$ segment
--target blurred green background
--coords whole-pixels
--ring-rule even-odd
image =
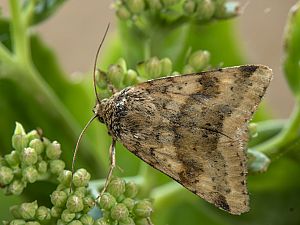
[[[27,131],[38,127],[42,128],[45,136],[62,144],[63,158],[69,168],[75,143],[81,129],[92,114],[91,110],[95,102],[90,73],[97,44],[108,22],[112,22],[112,26],[100,59],[102,69],[107,70],[108,65],[115,63],[118,58],[124,57],[130,69],[134,67],[141,52],[138,42],[133,42],[135,33],[123,23],[117,22],[114,12],[110,7],[111,1],[103,1],[91,0],[87,2],[72,0],[58,6],[51,16],[42,22],[37,20],[30,37],[31,55],[35,70],[24,68],[16,68],[16,71],[7,71],[4,64],[0,64],[4,76],[0,76],[0,143],[1,155],[11,152],[11,137],[16,121],[21,122]],[[268,65],[274,69],[275,77],[267,96],[267,110],[262,110],[255,120],[260,121],[283,117],[288,118],[294,105],[294,101],[282,72],[283,43],[282,38],[289,8],[298,1],[240,1],[244,9],[242,15],[232,20],[216,22],[198,26],[192,25],[187,32],[185,40],[194,50],[203,49],[211,51],[211,63],[216,66],[221,63],[225,66],[238,65],[244,63],[258,63]],[[296,224],[300,224],[300,158],[297,146],[293,152],[285,156],[273,158],[267,173],[252,175],[248,179],[251,203],[251,211],[241,216],[233,216],[219,210],[178,186],[174,190],[158,186],[169,181],[165,176],[149,168],[152,178],[159,180],[154,182],[158,187],[153,189],[152,196],[164,195],[157,204],[153,218],[154,224],[187,224],[192,225],[205,224]],[[88,169],[94,179],[103,178],[108,166],[108,148],[110,139],[104,126],[95,122],[88,131],[81,146],[76,166]],[[0,191],[0,220],[10,218],[8,211],[10,205],[24,201],[31,201],[37,199],[41,202],[49,202],[48,195],[51,191],[51,186],[38,182],[29,186],[27,191],[21,197],[5,196]],[[120,176],[134,176],[144,167],[138,159],[119,145],[117,149],[118,164],[124,171]],[[2,17],[0,24],[0,41],[11,49],[8,19]],[[0,5],[4,16],[9,15],[8,1],[2,0]],[[172,57],[166,49],[156,49],[158,57]],[[180,38],[174,39],[175,34],[169,34],[164,37],[175,42],[180,42]],[[9,75],[15,74],[14,79],[6,78],[4,71]],[[281,128],[272,130],[271,137]]]

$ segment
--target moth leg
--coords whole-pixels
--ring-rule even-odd
[[[115,147],[116,141],[114,140],[112,140],[112,144],[111,144],[109,149],[110,159],[110,166],[108,174],[106,179],[105,184],[101,192],[100,191],[100,195],[95,199],[97,200],[102,197],[102,196],[106,190],[111,179],[113,171],[116,166],[115,153]]]

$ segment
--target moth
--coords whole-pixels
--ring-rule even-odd
[[[114,146],[116,141],[120,142],[131,152],[151,166],[167,175],[192,192],[218,207],[232,214],[240,214],[249,211],[249,198],[246,181],[247,169],[247,161],[246,146],[248,138],[247,125],[258,105],[264,95],[272,77],[272,72],[268,67],[261,65],[245,65],[196,73],[167,77],[151,80],[124,89],[107,99],[98,100],[93,110],[96,118],[107,126],[108,132],[113,139],[110,151],[112,165],[109,174],[109,178],[115,165],[114,152]]]

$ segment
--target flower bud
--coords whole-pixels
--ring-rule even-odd
[[[146,64],[144,61],[143,62],[139,62],[136,67],[138,73],[141,77],[146,78],[145,64]]]
[[[168,58],[162,58],[164,59],[160,60],[161,66],[161,75],[165,76],[169,76],[172,72],[172,61]]]
[[[123,79],[124,79],[124,71],[122,67],[122,66],[116,64],[112,64],[108,69],[108,73],[107,71],[108,77],[108,78],[114,86],[119,87],[121,87]]]
[[[83,225],[93,225],[94,224],[94,220],[93,217],[89,216],[91,215],[86,214],[81,216],[80,221],[81,221]]]
[[[38,153],[36,154],[41,154],[44,150],[44,143],[39,139],[32,139],[34,140],[30,141],[29,146],[30,147],[34,149],[36,149],[34,150]]]
[[[37,169],[39,173],[43,174],[47,172],[47,162],[46,161],[42,161],[37,164]]]
[[[107,220],[106,218],[100,218],[96,220],[95,219],[94,225],[110,225],[110,224]]]
[[[137,202],[134,208],[134,213],[136,216],[145,218],[150,217],[151,214],[153,210],[152,208],[152,204],[147,200],[144,200]]]
[[[38,206],[37,201],[35,201],[31,203],[22,203],[19,208],[19,212],[23,219],[27,220],[34,219],[36,212],[38,208]]]
[[[75,187],[83,187],[87,186],[91,176],[87,171],[87,170],[82,168],[80,169],[79,169],[74,173],[73,178],[73,183]]]
[[[66,193],[63,191],[56,191],[58,190],[54,191],[51,195],[51,201],[53,205],[59,207],[63,207],[66,203],[68,197]]]
[[[196,10],[196,2],[192,0],[188,0],[184,2],[183,7],[184,13],[188,16],[193,15]]]
[[[189,62],[188,60],[189,65],[193,67],[195,70],[195,71],[199,72],[207,67],[208,64],[210,59],[210,53],[207,51],[202,51],[201,50],[194,52],[189,58]]]
[[[24,148],[23,152],[22,150],[22,156],[21,154],[22,160],[22,162],[26,165],[32,165],[36,163],[38,159],[37,153],[36,153],[35,149],[28,147],[29,148]]]
[[[121,5],[117,7],[116,11],[116,15],[117,15],[119,19],[123,20],[127,20],[130,19],[131,15],[130,11],[123,5]]]
[[[67,209],[66,209],[62,212],[61,217],[61,218],[64,222],[68,223],[70,222],[75,218],[76,214],[73,212],[71,212]]]
[[[84,208],[87,212],[88,211],[92,208],[94,207],[94,199],[90,196],[85,197],[83,199]]]
[[[57,159],[58,160],[51,160],[49,164],[50,169],[51,173],[58,175],[59,174],[64,170],[65,166],[65,162],[61,160]]]
[[[8,193],[11,194],[16,195],[20,195],[23,191],[25,187],[25,183],[20,180],[13,180],[15,181],[11,181],[13,182],[9,184],[8,189]]]
[[[122,203],[117,203],[119,204],[114,205],[111,209],[110,215],[113,220],[122,221],[126,220],[128,218],[129,214],[129,212],[126,206]]]
[[[109,210],[110,209],[116,204],[116,200],[112,195],[108,193],[104,193],[100,198],[99,201],[99,205],[101,209]]]
[[[135,202],[133,199],[129,198],[125,198],[122,202],[128,209],[130,211],[134,208]]]
[[[16,126],[15,128],[14,135],[12,137],[12,146],[18,151],[20,151],[26,147],[27,147],[28,143],[28,139],[26,135],[25,131],[23,127],[20,123],[16,122]]]
[[[58,219],[56,223],[58,225],[66,225],[67,223],[62,220],[63,219]]]
[[[182,73],[184,74],[188,74],[195,73],[195,69],[190,65],[185,65]]]
[[[9,210],[12,215],[15,219],[22,219],[22,217],[19,211],[19,207],[20,209],[19,205],[14,205],[10,207]]]
[[[25,167],[22,172],[24,179],[30,183],[34,183],[38,178],[38,171],[34,168],[36,167],[30,166],[26,167]]]
[[[129,217],[126,217],[128,218],[123,221],[118,223],[118,225],[135,225],[135,223],[133,219]]]
[[[6,166],[7,164],[5,159],[0,155],[0,168],[2,166]]]
[[[105,72],[100,70],[96,70],[96,75],[95,73],[96,79],[96,85],[99,87],[97,88],[103,89],[107,88],[107,76]]]
[[[68,170],[63,170],[60,174],[58,178],[58,181],[62,184],[67,187],[69,187],[72,179],[72,172]]]
[[[138,187],[134,182],[130,181],[126,183],[125,187],[125,191],[124,195],[129,198],[133,198],[136,197],[136,196],[138,192]]]
[[[215,6],[213,1],[211,0],[201,0],[198,4],[198,6],[196,12],[197,19],[202,21],[206,21],[210,19],[211,19],[215,12]]]
[[[11,166],[9,167],[14,167],[19,165],[20,161],[19,157],[19,153],[17,151],[13,151],[9,154],[5,155],[5,161]]]
[[[146,62],[145,66],[145,70],[147,78],[155,78],[160,77],[162,71],[162,67],[160,63],[160,61],[157,57],[153,57],[151,58]]]
[[[149,223],[147,219],[145,218],[139,218],[135,220],[135,225],[149,225]]]
[[[35,218],[40,221],[43,221],[51,219],[50,210],[49,208],[48,210],[48,208],[44,206],[40,206],[37,210],[36,213]]]
[[[0,168],[0,186],[4,185],[8,185],[12,181],[14,176],[13,172],[9,167],[3,166],[1,167]]]
[[[74,220],[67,225],[83,225],[81,221],[77,220]]]
[[[60,144],[56,141],[55,141],[51,143],[47,146],[46,150],[46,154],[49,159],[58,159],[60,157],[61,153],[61,148]]]
[[[79,212],[83,210],[84,206],[82,198],[79,197],[75,195],[70,195],[68,199],[66,205],[67,209],[71,212]]]
[[[261,173],[265,172],[268,168],[271,161],[266,155],[261,152],[250,149],[249,148],[247,152],[248,162],[248,171],[251,173]]]
[[[155,11],[158,10],[162,9],[163,5],[162,7],[162,4],[160,0],[146,0],[148,4],[150,9]]]
[[[112,195],[117,198],[118,197],[124,193],[125,191],[125,181],[123,179],[119,178],[113,178],[110,182],[107,188],[107,192],[108,192]]]
[[[180,2],[180,0],[161,0],[164,6],[171,6]]]
[[[29,143],[33,140],[35,139],[39,139],[40,137],[37,131],[35,130],[33,130],[28,133],[26,135],[28,139]]]
[[[127,73],[124,79],[124,84],[127,86],[129,86],[137,83],[138,81],[138,76],[136,71],[129,69],[127,72]]]
[[[145,8],[145,4],[144,0],[127,0],[126,2],[129,9],[132,13],[137,14],[142,12]]]
[[[249,133],[250,137],[254,138],[258,136],[257,128],[257,124],[255,123],[250,123],[248,126]]]
[[[13,225],[25,225],[26,224],[25,220],[17,219],[15,220],[13,220],[8,224]]]
[[[30,221],[26,222],[26,225],[40,225],[40,223],[36,221]]]
[[[63,210],[62,208],[55,206],[53,206],[50,211],[51,217],[55,217],[56,218],[60,217]]]

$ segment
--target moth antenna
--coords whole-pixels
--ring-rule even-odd
[[[93,80],[94,90],[97,100],[98,104],[100,101],[97,91],[96,84],[96,78],[97,62],[100,50],[105,39],[107,35],[110,25],[110,23],[108,23],[106,30],[102,39],[99,46],[98,47],[95,58],[93,73]]]
[[[98,115],[94,115],[88,122],[85,126],[81,132],[77,141],[73,155],[72,165],[71,169],[72,173],[72,177],[70,185],[70,193],[71,193],[73,177],[74,173],[75,162],[77,153],[78,151],[79,145],[83,136],[83,134],[84,134],[86,130],[93,121],[94,119],[98,117]]]

